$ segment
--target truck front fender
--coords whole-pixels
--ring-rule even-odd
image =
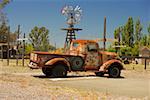
[[[99,71],[106,72],[106,70],[108,70],[110,66],[111,68],[111,65],[116,64],[120,70],[123,69],[124,69],[122,64],[121,61],[114,59],[110,60],[109,60],[104,63],[100,68]]]
[[[70,63],[64,58],[54,58],[52,59],[51,59],[45,63],[45,66],[50,66],[56,64],[60,62],[66,65],[66,67],[68,67],[69,72],[71,70],[70,65]]]

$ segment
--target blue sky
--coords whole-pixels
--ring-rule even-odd
[[[105,15],[107,19],[107,38],[113,38],[113,35],[114,29],[125,24],[129,16],[132,16],[134,19],[134,23],[139,17],[143,28],[143,33],[147,33],[147,27],[149,22],[150,24],[150,0],[14,0],[4,8],[4,11],[7,15],[11,29],[11,31],[15,31],[17,29],[17,25],[21,24],[21,29],[22,33],[24,33],[28,34],[34,26],[38,26],[40,27],[44,26],[50,30],[50,35],[49,33],[50,41],[50,42],[53,46],[56,42],[58,48],[59,47],[63,47],[64,45],[65,40],[66,32],[59,29],[67,27],[65,16],[64,17],[61,13],[61,9],[66,5],[70,5],[74,6],[79,5],[83,11],[81,22],[75,26],[79,28],[82,28],[83,30],[77,33],[77,38],[80,39],[91,39],[102,38],[103,29],[104,17]]]

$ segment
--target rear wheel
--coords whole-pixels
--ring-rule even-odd
[[[115,65],[113,65],[110,67],[108,72],[110,77],[115,78],[121,77],[120,76],[121,70]]]
[[[52,68],[44,67],[43,69],[42,67],[42,72],[47,76],[51,76],[52,74]]]
[[[66,68],[63,64],[59,64],[55,66],[54,67],[52,70],[52,76],[55,77],[66,77],[67,76],[67,72]]]

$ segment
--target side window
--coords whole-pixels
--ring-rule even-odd
[[[87,47],[87,48],[89,52],[92,51],[97,52],[98,50],[97,49],[97,45],[95,44],[89,44]]]

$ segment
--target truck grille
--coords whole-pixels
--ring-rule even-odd
[[[35,61],[37,61],[37,54],[33,53],[31,53],[30,56],[30,60]]]

